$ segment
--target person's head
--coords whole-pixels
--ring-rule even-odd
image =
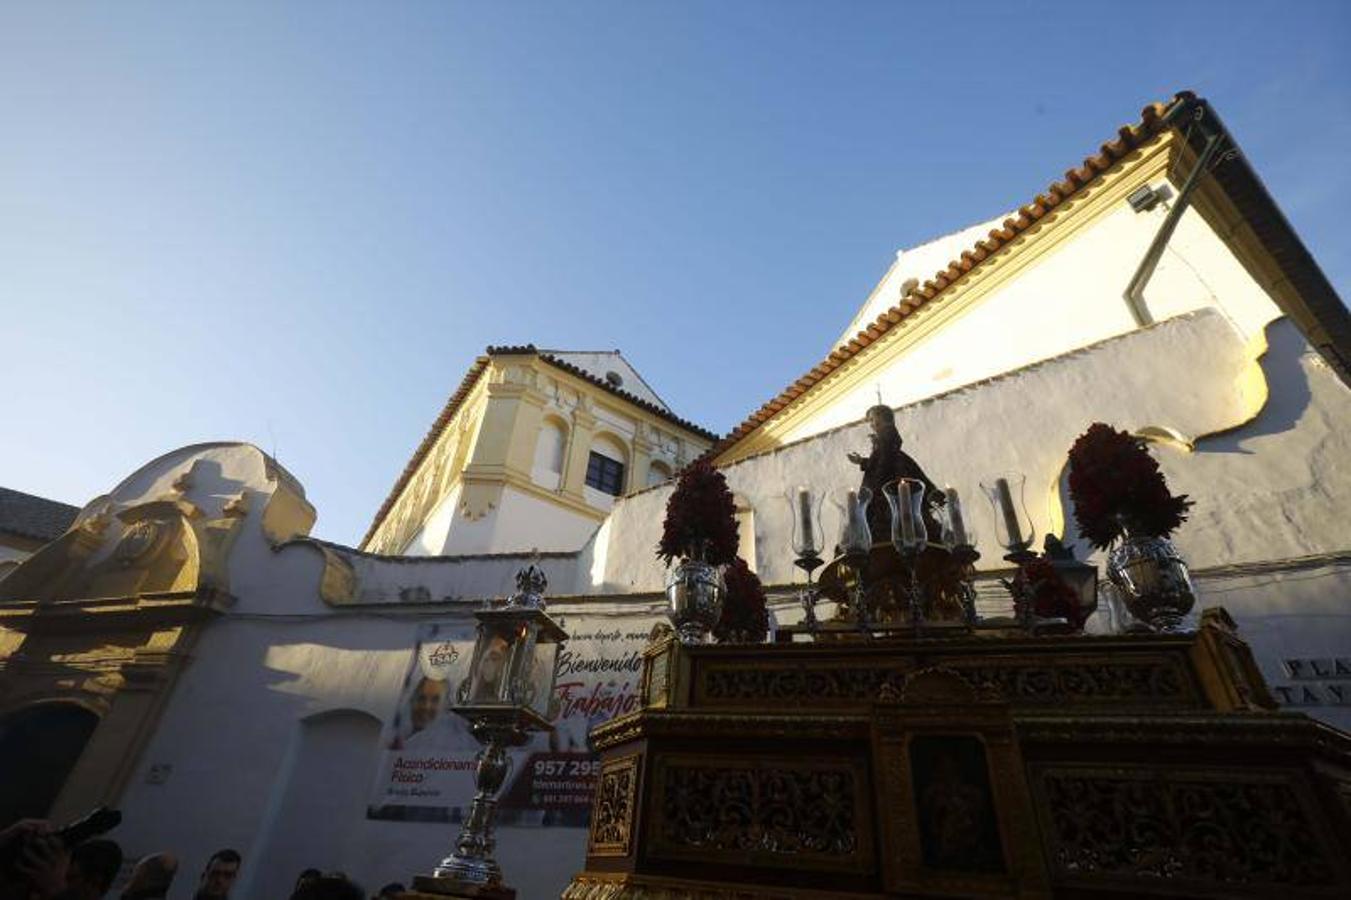
[[[242,859],[238,851],[229,848],[216,851],[209,859],[202,873],[196,894],[197,898],[223,898],[227,897],[238,874]]]
[[[309,880],[292,894],[290,900],[366,900],[362,888],[340,873],[330,873]]]
[[[876,436],[889,436],[897,431],[896,427],[894,409],[884,404],[880,404],[869,408],[866,415],[872,431]]]
[[[67,896],[72,900],[98,900],[109,890],[120,869],[123,855],[118,843],[108,839],[93,839],[78,845],[72,850],[67,876]]]
[[[311,881],[319,878],[322,874],[320,870],[316,868],[306,868],[298,875],[293,889],[293,893],[299,890]]]
[[[430,725],[440,713],[446,695],[447,687],[446,682],[423,677],[415,688],[410,703],[410,720],[413,732],[420,731]]]
[[[382,887],[377,895],[377,898],[393,898],[406,892],[405,886],[401,883],[395,882],[386,885]]]
[[[135,864],[129,880],[122,893],[123,900],[136,900],[165,897],[171,885],[177,869],[177,859],[170,853],[158,853],[144,857]]]

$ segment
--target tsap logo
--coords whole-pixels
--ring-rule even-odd
[[[443,642],[431,649],[427,656],[428,663],[432,666],[438,668],[450,666],[461,656],[459,651],[451,642]]]

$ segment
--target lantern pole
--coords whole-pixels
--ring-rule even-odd
[[[452,851],[430,874],[414,877],[415,894],[514,900],[516,892],[503,884],[503,873],[495,857],[494,827],[499,794],[510,768],[507,749],[525,744],[533,732],[553,730],[550,721],[554,700],[555,656],[549,656],[547,681],[538,682],[533,671],[541,647],[566,641],[566,633],[544,610],[547,581],[542,570],[533,563],[516,574],[517,591],[503,605],[476,610],[479,626],[470,674],[461,684],[453,711],[469,723],[472,734],[482,744],[475,770],[475,794]]]

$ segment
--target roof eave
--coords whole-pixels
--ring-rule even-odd
[[[903,296],[899,302],[857,331],[800,378],[753,413],[707,452],[712,458],[722,457],[799,401],[828,376],[920,307],[940,297],[948,287],[992,255],[1002,246],[1126,155],[1132,148],[1168,128],[1185,137],[1184,120],[1196,115],[1224,134],[1232,147],[1239,147],[1207,102],[1189,91],[1181,91],[1169,102],[1145,106],[1138,123],[1120,127],[1117,137],[1049,187],[941,271]],[[1241,152],[1234,167],[1220,166],[1214,174],[1230,199],[1255,226],[1254,231],[1265,250],[1280,267],[1304,305],[1291,310],[1274,297],[1346,383],[1351,384],[1351,314]],[[1194,140],[1204,140],[1198,128]]]

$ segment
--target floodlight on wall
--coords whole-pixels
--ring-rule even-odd
[[[1128,196],[1127,200],[1132,209],[1137,213],[1149,211],[1166,198],[1161,191],[1157,191],[1151,186],[1147,184],[1135,190]]]

